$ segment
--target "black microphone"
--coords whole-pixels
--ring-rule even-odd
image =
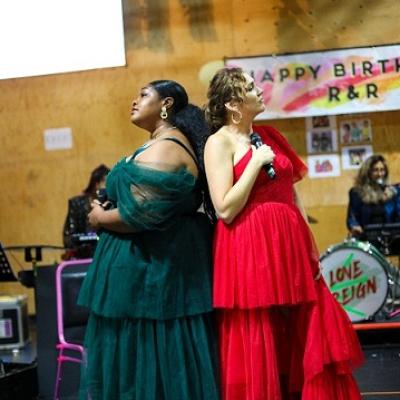
[[[104,210],[109,210],[113,208],[115,208],[113,202],[108,199],[106,188],[101,188],[96,191],[97,199],[101,204]]]
[[[264,143],[262,141],[261,136],[254,132],[250,135],[251,144],[255,146],[257,148],[261,147]],[[265,164],[263,168],[267,174],[270,179],[275,179],[276,175],[273,165],[272,161],[271,163]]]

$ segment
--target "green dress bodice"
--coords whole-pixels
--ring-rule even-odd
[[[123,317],[156,319],[160,320],[204,313],[212,310],[211,295],[211,267],[212,231],[208,220],[204,214],[197,211],[201,201],[200,191],[197,179],[184,168],[173,171],[165,171],[131,160],[121,159],[108,175],[106,185],[108,196],[115,204],[124,222],[133,227],[137,233],[122,234],[104,230],[99,234],[100,237],[93,260],[81,289],[79,303],[90,308],[92,312],[105,317]]]

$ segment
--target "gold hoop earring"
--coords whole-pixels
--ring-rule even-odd
[[[239,120],[235,119],[234,115],[236,114],[232,113],[231,116],[232,122],[235,124],[239,124],[241,122],[242,118],[242,113],[240,111],[236,111],[238,114],[239,115],[239,119],[237,119]]]
[[[165,106],[162,106],[160,114],[160,117],[164,120],[168,118],[168,115],[167,110]]]

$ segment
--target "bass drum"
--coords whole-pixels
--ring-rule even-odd
[[[322,255],[320,259],[322,266],[322,274],[330,290],[338,301],[343,307],[352,322],[357,322],[371,319],[382,307],[385,303],[388,293],[389,286],[388,279],[388,271],[390,271],[390,265],[379,251],[372,245],[368,242],[363,242],[353,239],[349,239],[340,244],[332,246]]]

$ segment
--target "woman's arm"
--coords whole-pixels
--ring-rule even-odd
[[[349,193],[349,201],[347,213],[347,226],[352,235],[360,235],[363,231],[360,221],[361,221],[361,215],[362,201],[356,191],[352,188]]]
[[[100,204],[96,201],[92,201],[92,211],[88,215],[90,225],[97,229],[103,228],[114,232],[123,233],[132,233],[137,232],[134,228],[126,224],[122,219],[118,210],[118,208],[110,210],[104,210]]]
[[[273,161],[274,155],[269,146],[264,145],[253,151],[252,157],[240,178],[234,185],[233,182],[233,157],[234,153],[230,141],[222,135],[214,134],[208,140],[205,147],[205,152],[204,156],[206,172],[211,198],[218,217],[229,225],[245,206],[252,188],[262,166],[267,163]]]
[[[138,156],[137,160],[152,167],[156,171],[159,167],[161,171],[173,171],[182,166],[186,166],[193,175],[197,175],[197,168],[190,156],[181,147],[170,141],[163,140],[155,143]],[[92,202],[92,210],[88,216],[90,224],[95,228],[103,228],[110,231],[121,233],[130,233],[139,232],[143,229],[135,229],[132,225],[128,225],[122,218],[118,208],[110,210],[104,210],[99,202],[96,200]],[[130,195],[135,196],[131,189]],[[153,190],[150,186],[147,190]]]

